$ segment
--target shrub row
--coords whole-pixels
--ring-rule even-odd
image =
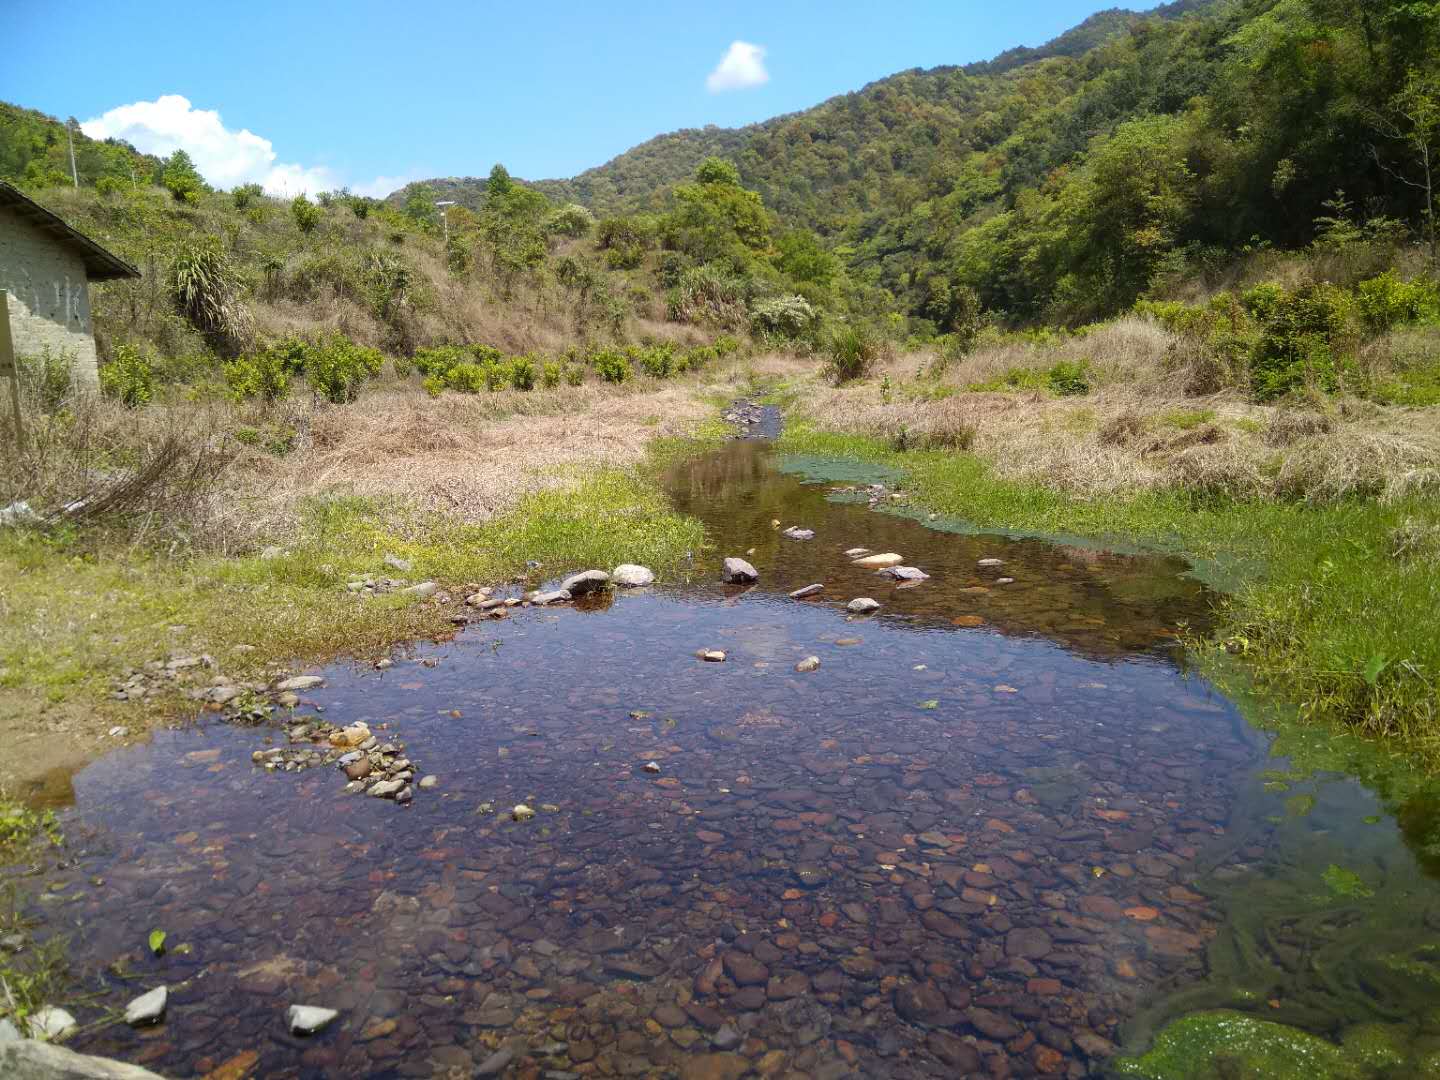
[[[1347,289],[1324,282],[1291,290],[1270,281],[1238,294],[1220,292],[1206,304],[1193,306],[1173,301],[1139,301],[1134,310],[1150,317],[1181,337],[1184,357],[1191,367],[1192,391],[1207,392],[1229,385],[1244,387],[1256,401],[1271,401],[1309,389],[1332,393],[1343,388],[1362,395],[1369,393],[1369,380],[1356,361],[1363,343],[1403,326],[1440,325],[1440,282],[1426,276],[1405,280],[1390,270]]]

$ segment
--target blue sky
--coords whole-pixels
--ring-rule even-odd
[[[665,131],[708,124],[735,126],[804,108],[899,70],[986,59],[1011,46],[1041,44],[1108,4],[1091,0],[851,2],[733,2],[721,4],[559,3],[299,2],[196,3],[69,0],[61,16],[44,3],[17,4],[6,13],[5,63],[0,64],[0,99],[60,116],[75,115],[93,135],[117,134],[154,153],[185,145],[212,183],[224,186],[255,179],[278,191],[349,185],[375,194],[420,176],[483,175],[497,161],[526,178],[570,176]]]

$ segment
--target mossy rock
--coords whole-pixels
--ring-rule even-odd
[[[1341,1036],[1342,1047],[1347,1057],[1363,1066],[1379,1071],[1398,1067],[1404,1064],[1409,1056],[1407,1045],[1410,1041],[1406,1029],[1400,1026],[1377,1023],[1365,1023],[1348,1028]]]
[[[1152,1049],[1138,1057],[1120,1059],[1112,1065],[1115,1075],[1157,1080],[1361,1080],[1373,1074],[1340,1047],[1319,1037],[1288,1026],[1230,1010],[1217,1010],[1193,1014],[1172,1022],[1159,1034]]]

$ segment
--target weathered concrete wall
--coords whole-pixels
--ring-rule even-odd
[[[47,346],[54,352],[65,351],[74,357],[77,382],[93,387],[97,381],[97,359],[89,309],[88,284],[83,260],[59,240],[6,209],[0,207],[0,288],[7,291],[11,330],[17,356],[38,353]]]

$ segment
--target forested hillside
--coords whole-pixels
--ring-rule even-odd
[[[903,311],[943,330],[955,320],[957,288],[975,289],[986,307],[1016,321],[1081,321],[1119,311],[1148,290],[1187,275],[1216,274],[1239,254],[1268,246],[1292,249],[1311,243],[1331,223],[1432,244],[1433,170],[1440,138],[1440,6],[1430,0],[1234,0],[1170,5],[1147,15],[1104,12],[1042,49],[1012,51],[987,64],[904,72],[798,114],[733,131],[706,129],[664,135],[570,181],[544,181],[535,186],[608,215],[663,207],[665,191],[710,153],[728,157],[784,224],[816,229],[861,284],[888,293]]]

